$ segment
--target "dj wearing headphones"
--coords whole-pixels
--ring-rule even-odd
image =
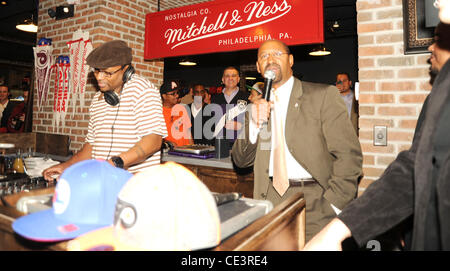
[[[92,51],[85,61],[91,68],[96,79],[99,91],[94,95],[89,111],[90,115],[88,130],[84,145],[81,150],[65,162],[44,170],[43,175],[46,180],[52,180],[69,166],[77,162],[89,159],[105,159],[114,166],[126,169],[132,173],[136,173],[160,162],[160,150],[163,138],[167,136],[167,131],[163,114],[160,94],[156,87],[146,79],[136,74],[132,65],[132,51],[124,41],[114,40],[103,44]]]

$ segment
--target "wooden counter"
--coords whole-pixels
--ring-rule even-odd
[[[30,196],[46,194],[50,194],[54,192],[54,187],[50,188],[38,189],[28,192],[23,192],[3,197],[0,203],[0,250],[12,250],[16,251],[31,250],[42,250],[46,251],[51,250],[65,250],[66,244],[65,242],[53,243],[43,243],[31,241],[15,234],[12,228],[12,224],[16,218],[24,215],[24,214],[16,210],[15,205],[20,198],[24,196]]]
[[[266,215],[258,219],[242,230],[225,240],[218,246],[212,249],[218,251],[250,250],[257,251],[280,250],[298,250],[304,247],[305,239],[305,201],[302,193],[297,193],[276,207]],[[23,192],[5,197],[0,206],[0,250],[66,250],[67,242],[49,243],[45,243],[35,242],[25,239],[14,233],[11,226],[14,220],[24,214],[18,211],[13,207],[18,199],[23,196],[46,194],[53,192],[55,188],[48,188],[44,189],[39,189],[29,192]]]
[[[0,141],[2,143],[11,143],[15,145],[15,149],[8,149],[5,153],[16,153],[17,149],[21,149],[22,153],[27,152],[31,148],[35,152],[56,155],[65,156],[72,155],[69,149],[70,145],[70,137],[66,135],[51,134],[30,132],[31,133],[2,133]]]
[[[183,165],[192,171],[211,191],[221,193],[238,192],[242,193],[245,197],[253,198],[253,181],[254,177],[252,168],[242,169],[235,167],[232,162],[230,157],[219,159],[214,158],[206,159],[191,158],[173,155],[171,155],[164,153],[162,158],[162,162],[173,161]]]
[[[274,208],[271,212],[257,220],[245,228],[224,241],[213,250],[222,251],[296,251],[302,249],[305,244],[305,216],[306,208],[305,201],[303,197],[303,193],[300,192],[292,196]]]

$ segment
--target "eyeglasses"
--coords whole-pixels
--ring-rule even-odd
[[[271,52],[266,52],[261,54],[258,58],[261,60],[267,60],[271,55],[274,58],[279,58],[283,55],[286,54],[290,54],[286,52],[277,51],[273,51]]]
[[[95,67],[94,72],[93,70],[95,76],[98,76],[101,72],[105,78],[109,78],[113,76],[114,74],[118,72],[124,68],[124,66],[121,66],[119,69],[113,72],[101,71],[100,69],[96,69]]]

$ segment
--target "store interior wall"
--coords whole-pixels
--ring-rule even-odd
[[[318,57],[309,56],[308,52],[312,49],[313,45],[293,46],[289,47],[294,56],[294,63],[293,67],[294,75],[302,80],[306,81],[330,84],[334,84],[336,73],[341,72],[348,72],[354,83],[358,78],[358,45],[356,36],[350,36],[337,39],[327,40],[325,46],[332,52],[330,55]],[[256,49],[237,53],[220,53],[197,56],[199,63],[197,66],[189,67],[185,67],[177,65],[178,58],[165,59],[164,80],[179,79],[186,83],[201,83],[207,86],[221,86],[222,71],[229,66],[235,66],[238,68],[249,65],[255,65],[257,52]],[[258,82],[263,80],[254,67],[255,71],[248,75],[256,75]],[[201,61],[207,59],[206,63]]]

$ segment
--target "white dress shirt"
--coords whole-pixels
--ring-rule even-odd
[[[202,104],[201,101],[202,97],[200,96],[194,96],[194,100],[192,104],[191,105],[191,113],[194,118],[196,117],[199,112],[200,112],[202,108]],[[195,99],[200,99],[200,103],[197,103],[199,102]],[[199,106],[197,109],[196,105],[200,105]]]
[[[285,128],[286,118],[289,101],[294,81],[294,77],[291,76],[290,79],[277,89],[275,90],[277,94],[279,100],[280,108],[280,115],[279,117],[282,121],[282,127],[285,135],[287,130]],[[292,155],[289,150],[287,146],[286,139],[285,141],[285,148],[288,178],[291,179],[295,179],[312,178],[311,174],[302,167]],[[260,130],[253,121],[250,121],[250,142],[254,144],[256,142],[257,136]],[[271,150],[269,166],[269,176],[273,176],[273,151]],[[273,121],[273,117],[271,117],[271,127],[275,127]],[[274,145],[274,138],[272,135],[271,140],[272,147]],[[272,94],[270,100],[273,101],[274,94],[273,96]],[[271,110],[271,115],[273,112]]]
[[[340,96],[343,98],[344,102],[346,105],[349,117],[350,119],[351,117],[351,111],[353,103],[353,96],[354,96],[351,90],[350,93],[344,96]]]

